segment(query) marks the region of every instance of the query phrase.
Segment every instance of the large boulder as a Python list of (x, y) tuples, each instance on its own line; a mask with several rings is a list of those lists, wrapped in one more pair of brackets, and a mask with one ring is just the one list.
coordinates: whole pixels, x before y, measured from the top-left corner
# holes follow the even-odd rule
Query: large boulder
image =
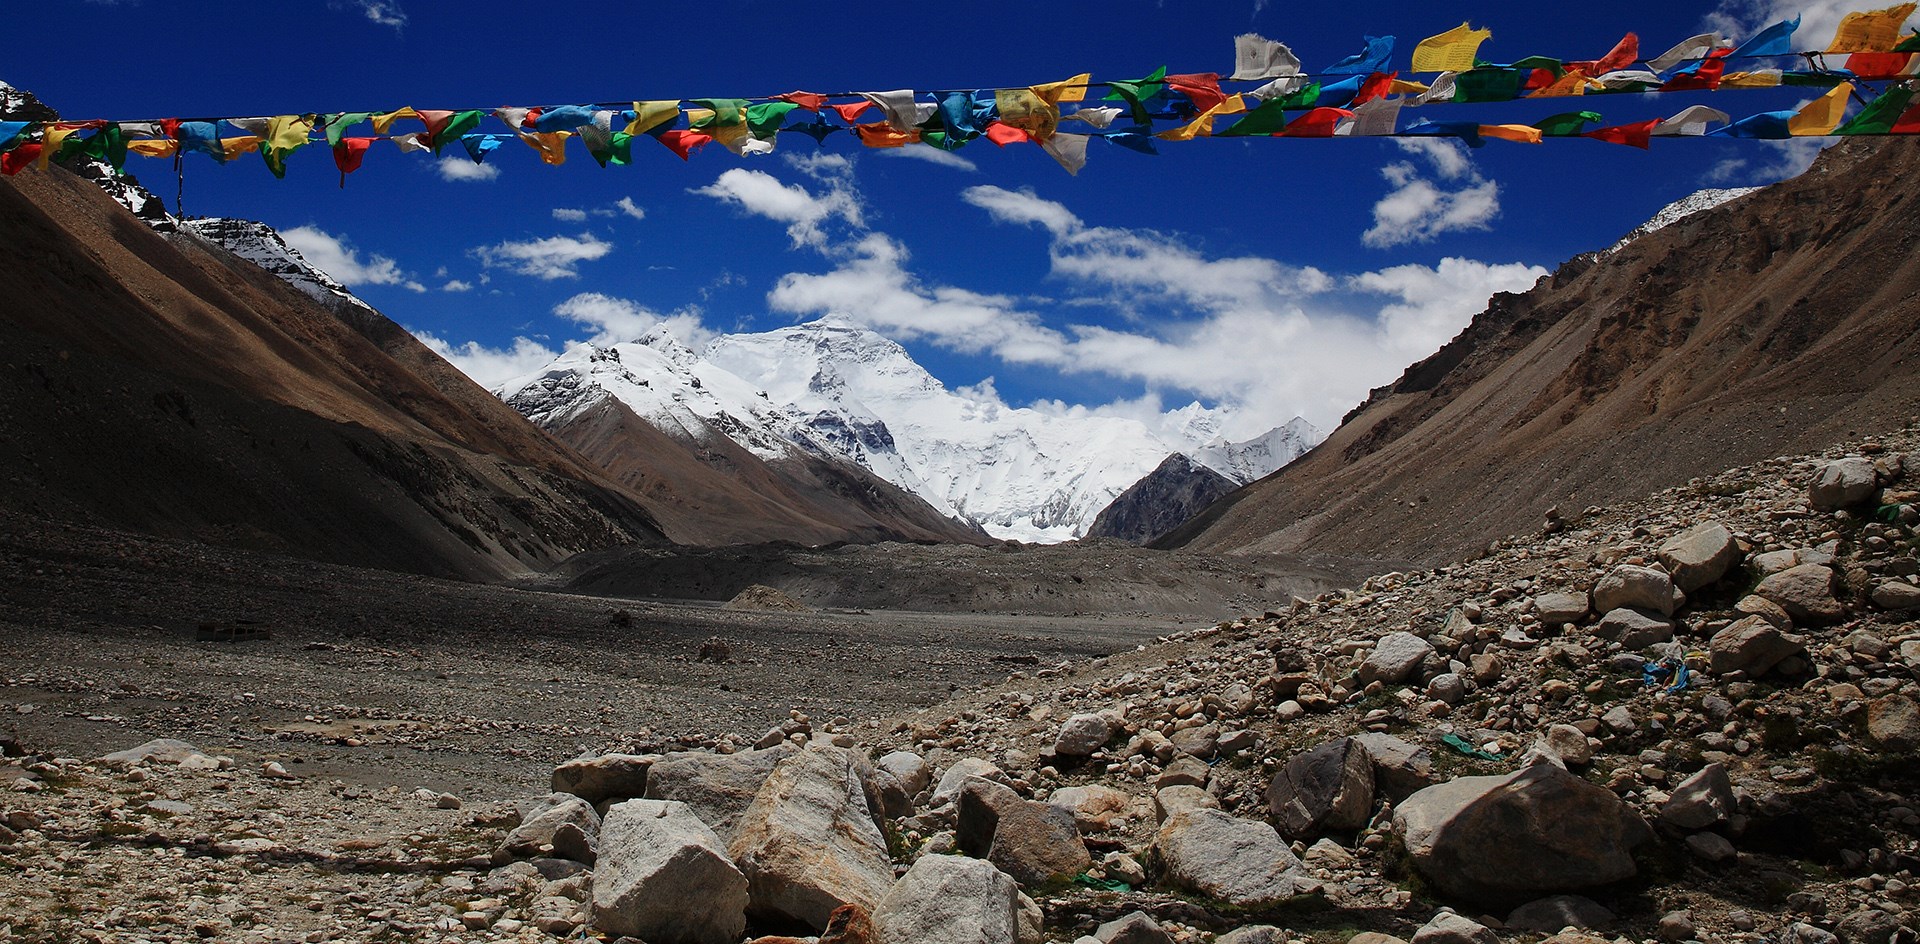
[(1638, 871), (1631, 853), (1652, 836), (1645, 822), (1613, 793), (1549, 764), (1537, 764), (1507, 775), (1462, 778), (1418, 792), (1396, 808), (1392, 824), (1415, 869), (1444, 894), (1486, 905), (1510, 906), (1547, 895), (1595, 888), (1633, 877)]
[(553, 792), (575, 795), (595, 805), (611, 799), (628, 799), (645, 797), (648, 773), (657, 757), (649, 755), (607, 754), (595, 757), (578, 758), (561, 764), (553, 772), (551, 782)]
[(976, 779), (960, 792), (956, 838), (961, 849), (970, 855), (984, 858), (1025, 886), (1038, 885), (1079, 874), (1091, 868), (1092, 861), (1076, 825), (1074, 813), (1046, 803), (1025, 800), (1006, 787)]
[(883, 896), (873, 914), (880, 944), (1015, 944), (1018, 930), (1019, 888), (1013, 879), (986, 861), (951, 855), (925, 855)]
[(1844, 610), (1833, 594), (1835, 574), (1831, 567), (1821, 564), (1802, 564), (1766, 577), (1754, 588), (1756, 594), (1775, 603), (1785, 610), (1798, 626), (1819, 626), (1837, 622), (1845, 616)]
[(1124, 813), (1133, 805), (1133, 797), (1111, 787), (1092, 785), (1061, 788), (1049, 795), (1046, 802), (1050, 805), (1063, 809), (1071, 814), (1078, 828), (1083, 832), (1100, 832), (1110, 829), (1115, 818)]
[(499, 854), (507, 858), (529, 858), (553, 856), (592, 864), (601, 820), (593, 805), (580, 797), (563, 793), (555, 793), (534, 800), (522, 814), (522, 823), (508, 834), (500, 847)]
[(1684, 830), (1703, 830), (1726, 823), (1736, 811), (1736, 799), (1727, 769), (1723, 764), (1713, 763), (1706, 766), (1676, 786), (1660, 810), (1661, 821)]
[(1607, 930), (1617, 922), (1617, 915), (1591, 899), (1580, 896), (1559, 895), (1530, 902), (1514, 910), (1504, 922), (1509, 930), (1554, 934), (1571, 927), (1583, 930)]
[(887, 845), (868, 808), (858, 764), (850, 752), (835, 748), (813, 748), (796, 753), (778, 764), (740, 820), (728, 851), (749, 881), (750, 913), (776, 923), (797, 922), (818, 930), (826, 926), (829, 915), (843, 904), (854, 904), (870, 911), (894, 882)]
[(1806, 650), (1806, 637), (1781, 632), (1761, 616), (1749, 616), (1733, 623), (1714, 635), (1708, 643), (1712, 672), (1718, 676), (1740, 671), (1749, 677), (1760, 677), (1788, 658), (1803, 654)]
[(1407, 632), (1394, 632), (1380, 638), (1359, 669), (1359, 680), (1363, 685), (1378, 681), (1388, 684), (1397, 684), (1407, 680), (1435, 650), (1426, 640)]
[(1102, 749), (1115, 734), (1115, 726), (1107, 716), (1094, 713), (1084, 713), (1071, 716), (1062, 725), (1056, 737), (1053, 747), (1055, 755), (1068, 758), (1085, 758)]
[(1590, 610), (1590, 598), (1586, 592), (1577, 591), (1573, 592), (1553, 592), (1540, 595), (1534, 601), (1536, 613), (1543, 624), (1550, 625), (1576, 623), (1585, 618)]
[(1629, 653), (1672, 640), (1674, 632), (1674, 624), (1670, 619), (1656, 612), (1621, 607), (1607, 612), (1593, 630), (1596, 637), (1620, 644)]
[(1500, 944), (1499, 936), (1484, 925), (1451, 911), (1442, 911), (1434, 916), (1429, 922), (1416, 931), (1410, 944)]
[(684, 802), (725, 841), (730, 842), (735, 834), (737, 821), (750, 805), (775, 768), (781, 761), (798, 753), (799, 748), (791, 743), (784, 743), (771, 748), (725, 755), (691, 752), (672, 753), (659, 757), (648, 770), (646, 798)]
[(1007, 776), (999, 767), (987, 761), (975, 758), (965, 758), (954, 763), (942, 773), (930, 798), (930, 806), (936, 808), (943, 806), (953, 801), (969, 780), (977, 778), (1003, 784), (1007, 783)]
[(1867, 729), (1870, 740), (1881, 749), (1900, 751), (1920, 749), (1920, 704), (1903, 695), (1893, 694), (1869, 702), (1867, 712)]
[(1170, 817), (1157, 833), (1153, 844), (1168, 884), (1236, 906), (1255, 907), (1280, 901), (1318, 886), (1304, 871), (1303, 865), (1272, 826), (1260, 821), (1239, 819), (1219, 810), (1190, 810)]
[(1673, 579), (1661, 569), (1630, 565), (1618, 565), (1602, 577), (1592, 592), (1592, 605), (1595, 610), (1603, 613), (1622, 608), (1631, 608), (1657, 612), (1663, 615), (1671, 615), (1675, 608)]
[(1658, 557), (1670, 574), (1674, 583), (1683, 591), (1689, 593), (1717, 582), (1738, 564), (1742, 556), (1735, 536), (1723, 523), (1712, 521), (1693, 528), (1667, 541), (1659, 548)]
[(130, 767), (144, 763), (182, 765), (194, 765), (199, 761), (212, 761), (209, 757), (192, 744), (177, 739), (162, 738), (149, 741), (134, 748), (107, 754), (98, 759), (107, 766)]
[(1292, 757), (1271, 780), (1266, 794), (1274, 826), (1287, 838), (1302, 839), (1326, 833), (1351, 833), (1366, 825), (1372, 814), (1374, 779), (1372, 760), (1363, 744), (1354, 738), (1339, 738)]
[(610, 808), (602, 829), (599, 861), (592, 878), (593, 925), (611, 934), (637, 937), (656, 944), (735, 944), (745, 932), (748, 884), (722, 846), (717, 835), (684, 803), (641, 799), (625, 801)]
[(1809, 490), (1809, 502), (1817, 509), (1830, 511), (1849, 507), (1866, 501), (1873, 495), (1877, 485), (1877, 475), (1872, 461), (1863, 457), (1854, 456), (1828, 462), (1820, 468)]
[(906, 751), (894, 751), (876, 760), (873, 765), (879, 770), (894, 776), (910, 796), (916, 796), (931, 784), (931, 769), (920, 755)]
[(1174, 944), (1173, 938), (1149, 915), (1142, 911), (1136, 911), (1098, 926), (1092, 937), (1103, 944)]

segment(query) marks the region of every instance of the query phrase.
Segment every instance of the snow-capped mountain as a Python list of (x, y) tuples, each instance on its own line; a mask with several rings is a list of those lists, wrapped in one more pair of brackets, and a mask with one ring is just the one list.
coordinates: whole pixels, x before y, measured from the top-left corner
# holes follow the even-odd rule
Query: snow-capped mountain
[(205, 218), (179, 222), (180, 229), (209, 241), (273, 274), (314, 299), (331, 307), (343, 303), (371, 312), (373, 307), (357, 297), (344, 285), (310, 263), (273, 228), (263, 223), (238, 219)]
[[(722, 336), (705, 348), (705, 359), (762, 389), (854, 460), (940, 508), (974, 522), (994, 536), (1046, 543), (1081, 537), (1099, 512), (1173, 453), (1210, 453), (1228, 477), (1244, 482), (1268, 473), (1312, 444), (1288, 453), (1289, 436), (1270, 433), (1245, 450), (1217, 440), (1221, 414), (1195, 406), (1174, 413), (1156, 429), (1136, 419), (1095, 415), (1062, 415), (1006, 405), (989, 391), (952, 390), (933, 377), (899, 345), (855, 323), (831, 318), (763, 333)], [(1312, 430), (1300, 423), (1290, 436)]]
[(1692, 216), (1753, 193), (1764, 188), (1753, 187), (1747, 188), (1709, 189), (1699, 191), (1666, 206), (1647, 222), (1633, 230), (1612, 246), (1601, 252), (1602, 256), (1613, 255), (1636, 240)]
[(1297, 417), (1257, 438), (1237, 443), (1228, 442), (1223, 438), (1216, 438), (1192, 454), (1191, 458), (1221, 474), (1237, 484), (1244, 485), (1272, 473), (1305, 453), (1324, 439), (1326, 435), (1303, 418)]

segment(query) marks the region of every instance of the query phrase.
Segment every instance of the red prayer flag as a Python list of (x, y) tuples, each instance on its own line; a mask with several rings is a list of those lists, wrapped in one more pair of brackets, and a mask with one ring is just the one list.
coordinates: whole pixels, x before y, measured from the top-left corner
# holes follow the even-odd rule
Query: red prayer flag
[[(1549, 87), (1559, 80), (1552, 70), (1546, 69), (1532, 69), (1519, 88), (1523, 91), (1532, 91)], [(1579, 71), (1575, 69), (1569, 71)]]
[(177, 140), (179, 136), (179, 127), (182, 120), (175, 118), (162, 119), (160, 123), (164, 135), (168, 138)]
[(1364, 81), (1351, 103), (1356, 106), (1377, 99), (1385, 97), (1390, 90), (1394, 81), (1397, 77), (1397, 71), (1388, 73), (1372, 73)]
[(856, 103), (840, 104), (831, 106), (840, 116), (847, 124), (854, 124), (859, 116), (874, 104), (869, 100), (864, 100)]
[(1000, 147), (1015, 143), (1032, 143), (1032, 136), (1026, 131), (1001, 122), (995, 121), (986, 128), (984, 136)]
[(1639, 39), (1636, 33), (1628, 32), (1607, 55), (1600, 60), (1590, 63), (1580, 63), (1583, 72), (1591, 76), (1598, 76), (1624, 69), (1639, 61)]
[(1349, 110), (1329, 107), (1319, 107), (1311, 110), (1290, 122), (1278, 136), (1288, 137), (1319, 138), (1332, 137), (1340, 121), (1353, 116), (1353, 112)]
[(1188, 95), (1198, 110), (1203, 113), (1224, 102), (1227, 97), (1221, 89), (1219, 75), (1215, 73), (1172, 75), (1165, 77), (1167, 85)]
[(32, 142), (15, 148), (0, 155), (0, 172), (7, 176), (13, 176), (37, 160), (45, 145), (39, 142)]
[(363, 161), (366, 152), (372, 143), (377, 139), (369, 137), (345, 137), (333, 149), (335, 164), (341, 171), (344, 184), (344, 176), (359, 169)]
[(1701, 63), (1697, 71), (1676, 76), (1663, 85), (1661, 91), (1716, 90), (1725, 70), (1725, 58), (1733, 50), (1719, 49), (1712, 52), (1709, 59)]
[(1895, 134), (1920, 134), (1920, 104), (1916, 104), (1901, 115), (1890, 131)]
[(1605, 142), (1645, 149), (1649, 149), (1651, 133), (1661, 121), (1656, 119), (1634, 124), (1606, 127), (1585, 133), (1581, 136)]
[(658, 134), (657, 139), (684, 160), (688, 160), (692, 152), (704, 146), (714, 140), (711, 136), (701, 132), (686, 130), (670, 130)]
[(1897, 52), (1883, 52), (1879, 53), (1856, 53), (1849, 56), (1845, 68), (1855, 74), (1858, 78), (1870, 80), (1882, 80), (1900, 77), (1911, 62), (1914, 54)]
[(776, 96), (776, 100), (793, 103), (805, 110), (817, 112), (827, 104), (827, 96), (815, 93), (796, 91)]

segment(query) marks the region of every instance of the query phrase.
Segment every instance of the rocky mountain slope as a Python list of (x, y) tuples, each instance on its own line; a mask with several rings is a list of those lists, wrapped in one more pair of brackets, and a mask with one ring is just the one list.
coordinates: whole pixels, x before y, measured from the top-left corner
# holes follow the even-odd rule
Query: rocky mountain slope
[(1160, 543), (1213, 551), (1258, 553), (1306, 547), (1436, 562), (1479, 550), (1493, 538), (1527, 528), (1556, 505), (1565, 513), (1684, 481), (1732, 463), (1822, 446), (1920, 414), (1920, 256), (1910, 250), (1920, 227), (1911, 192), (1895, 184), (1920, 170), (1920, 152), (1907, 141), (1851, 141), (1828, 150), (1805, 175), (1660, 227), (1604, 257), (1575, 259), (1526, 295), (1501, 295), (1459, 337), (1372, 396), (1311, 454), (1281, 472), (1225, 499)]
[(1135, 544), (1145, 544), (1185, 523), (1214, 502), (1235, 490), (1237, 483), (1204, 465), (1198, 464), (1182, 454), (1174, 454), (1102, 510), (1088, 529), (1088, 538), (1112, 538)]
[(21, 174), (0, 185), (0, 227), (12, 249), (0, 266), (19, 304), (0, 325), (9, 354), (0, 415), (0, 472), (12, 482), (6, 501), (13, 510), (338, 561), (473, 579), (522, 574), (593, 547), (662, 540), (646, 511), (577, 455), (543, 435), (374, 312), (352, 326), (304, 294), (193, 233), (163, 234), (146, 225), (92, 183), (63, 169)]

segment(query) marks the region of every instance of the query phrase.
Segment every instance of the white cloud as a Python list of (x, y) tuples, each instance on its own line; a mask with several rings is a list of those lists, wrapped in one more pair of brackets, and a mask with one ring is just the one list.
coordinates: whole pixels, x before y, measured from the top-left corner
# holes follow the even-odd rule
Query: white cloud
[(564, 222), (585, 222), (588, 218), (587, 212), (583, 210), (570, 208), (553, 208), (551, 211), (552, 217), (556, 220)]
[(613, 246), (588, 232), (578, 237), (558, 236), (526, 241), (506, 241), (490, 247), (478, 247), (470, 252), (488, 268), (503, 268), (516, 273), (546, 280), (578, 278), (578, 264), (600, 259), (612, 252)]
[[(1704, 18), (1702, 25), (1741, 40), (1775, 23), (1800, 17), (1801, 24), (1794, 36), (1794, 51), (1822, 50), (1830, 46), (1841, 21), (1847, 13), (1885, 8), (1892, 5), (1888, 0), (1722, 0), (1718, 7)], [(1920, 16), (1906, 21), (1909, 27), (1920, 21)]]
[(433, 166), (443, 180), (451, 182), (476, 182), (496, 180), (500, 175), (499, 169), (493, 165), (476, 163), (469, 159), (448, 155), (440, 158)]
[(502, 348), (491, 348), (474, 341), (454, 344), (427, 331), (412, 331), (418, 339), (481, 386), (492, 389), (507, 381), (533, 372), (553, 360), (560, 352), (524, 337), (515, 338), (511, 344)]
[(1721, 160), (1703, 176), (1703, 182), (1717, 186), (1762, 186), (1799, 176), (1808, 169), (1828, 143), (1824, 138), (1796, 138), (1785, 140), (1762, 140), (1743, 143), (1760, 151), (1761, 158), (1734, 157)]
[(451, 279), (444, 284), (441, 289), (443, 292), (454, 293), (462, 293), (471, 291), (474, 287), (472, 283), (463, 280), (455, 279)]
[(615, 202), (615, 208), (621, 213), (635, 220), (644, 220), (646, 216), (645, 210), (634, 203), (631, 197), (624, 197)]
[(376, 254), (368, 254), (364, 257), (343, 237), (335, 236), (310, 225), (281, 231), (281, 237), (312, 265), (342, 284), (351, 287), (374, 285), (394, 285), (416, 291), (426, 291), (425, 287), (401, 269), (395, 260)]
[(1402, 150), (1422, 156), (1440, 178), (1460, 182), (1460, 189), (1446, 190), (1424, 177), (1412, 162), (1389, 163), (1380, 173), (1394, 188), (1373, 206), (1374, 225), (1361, 235), (1363, 244), (1376, 249), (1432, 241), (1447, 232), (1488, 229), (1490, 221), (1500, 212), (1499, 185), (1482, 177), (1473, 167), (1465, 150), (1457, 142), (1417, 139), (1396, 139)]
[[(347, 6), (358, 11), (375, 24), (392, 27), (399, 30), (408, 24), (408, 16), (396, 0), (352, 0)], [(340, 8), (341, 4), (337, 2), (331, 5), (336, 9)]]
[(955, 153), (925, 144), (918, 144), (905, 147), (879, 150), (876, 154), (885, 157), (917, 160), (967, 172), (978, 172), (978, 167), (972, 160)]
[(812, 152), (789, 152), (782, 155), (784, 161), (790, 166), (818, 180), (829, 180), (846, 177), (851, 174), (853, 165), (850, 159), (842, 155), (819, 151)]
[(689, 191), (729, 203), (751, 214), (788, 224), (788, 233), (795, 246), (824, 247), (829, 239), (823, 224), (836, 218), (855, 228), (863, 225), (861, 206), (843, 177), (830, 179), (826, 189), (818, 194), (798, 184), (786, 184), (770, 174), (760, 171), (735, 168), (725, 171), (713, 184)]
[(554, 314), (578, 324), (596, 329), (596, 334), (589, 340), (602, 345), (634, 341), (658, 326), (665, 325), (668, 332), (691, 348), (701, 348), (716, 335), (703, 324), (698, 309), (686, 309), (670, 314), (662, 314), (633, 301), (590, 291), (573, 296), (555, 307)]

